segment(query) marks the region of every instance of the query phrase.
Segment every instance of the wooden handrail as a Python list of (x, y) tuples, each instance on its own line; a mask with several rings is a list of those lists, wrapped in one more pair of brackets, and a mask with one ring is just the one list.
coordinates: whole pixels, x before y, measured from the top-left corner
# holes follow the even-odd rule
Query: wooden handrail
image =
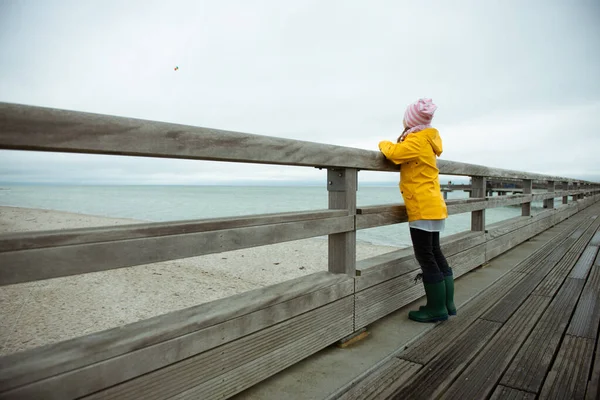
[[(0, 102), (0, 149), (101, 154), (234, 162), (327, 168), (349, 168), (378, 171), (398, 171), (399, 167), (386, 160), (380, 152), (304, 141), (153, 121), (9, 103)], [(496, 168), (445, 160), (437, 160), (441, 175), (482, 176), (498, 178), (564, 181), (586, 183), (582, 180)]]

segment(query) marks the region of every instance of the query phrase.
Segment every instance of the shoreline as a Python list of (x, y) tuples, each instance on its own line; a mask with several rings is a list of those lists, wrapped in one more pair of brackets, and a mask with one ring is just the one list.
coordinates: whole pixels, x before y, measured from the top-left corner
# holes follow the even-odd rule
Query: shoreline
[[(48, 344), (107, 329), (255, 289), (327, 269), (328, 242), (318, 237), (296, 241), (124, 268), (0, 287), (0, 355)], [(112, 218), (60, 211), (0, 206), (0, 233), (121, 225), (146, 221), (121, 218)], [(396, 250), (401, 247), (371, 245), (357, 242), (357, 261)]]

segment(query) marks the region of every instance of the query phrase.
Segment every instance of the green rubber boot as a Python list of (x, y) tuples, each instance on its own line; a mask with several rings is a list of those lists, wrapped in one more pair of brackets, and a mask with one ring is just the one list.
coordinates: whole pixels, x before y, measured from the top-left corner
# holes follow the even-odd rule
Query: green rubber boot
[(421, 308), (417, 311), (409, 311), (409, 319), (420, 322), (434, 322), (448, 320), (448, 311), (446, 307), (446, 285), (445, 280), (439, 281), (441, 282), (431, 284), (425, 283), (424, 284), (427, 300), (427, 305)]
[[(445, 276), (444, 280), (446, 289), (446, 305), (448, 313), (451, 317), (457, 315), (456, 307), (454, 303), (454, 280), (452, 275), (448, 276)], [(427, 306), (420, 306), (420, 311), (424, 310)]]
[(454, 303), (454, 280), (452, 275), (448, 276), (445, 276), (444, 280), (445, 284), (446, 294), (446, 305), (448, 314), (453, 316), (457, 315), (457, 311), (456, 307)]

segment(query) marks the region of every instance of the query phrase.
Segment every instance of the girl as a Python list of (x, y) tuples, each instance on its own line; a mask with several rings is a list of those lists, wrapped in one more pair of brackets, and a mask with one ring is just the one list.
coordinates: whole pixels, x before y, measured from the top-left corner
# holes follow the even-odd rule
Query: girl
[(439, 184), (439, 172), (436, 162), (436, 156), (442, 155), (442, 141), (437, 130), (431, 127), (431, 122), (437, 106), (433, 104), (431, 99), (420, 99), (407, 107), (404, 117), (404, 131), (396, 143), (385, 141), (379, 142), (379, 148), (385, 157), (396, 164), (401, 164), (400, 190), (404, 200), (409, 220), (410, 232), (415, 256), (423, 272), (417, 276), (422, 278), (428, 303), (418, 310), (409, 312), (409, 319), (421, 322), (432, 322), (446, 320), (449, 315), (457, 315), (454, 303), (454, 287), (453, 274), (440, 248), (440, 233), (444, 228), (447, 210)]

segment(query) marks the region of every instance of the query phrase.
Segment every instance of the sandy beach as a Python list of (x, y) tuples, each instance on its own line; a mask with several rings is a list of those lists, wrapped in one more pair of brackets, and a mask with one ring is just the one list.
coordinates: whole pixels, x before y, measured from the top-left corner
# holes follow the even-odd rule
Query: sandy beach
[[(327, 240), (315, 238), (241, 250), (68, 277), (0, 287), (0, 355), (6, 354), (111, 328), (179, 309), (188, 307), (327, 269)], [(57, 211), (8, 207), (0, 207), (0, 233), (132, 224), (139, 221), (70, 213)], [(392, 251), (398, 248), (358, 243), (356, 256), (359, 260)]]

